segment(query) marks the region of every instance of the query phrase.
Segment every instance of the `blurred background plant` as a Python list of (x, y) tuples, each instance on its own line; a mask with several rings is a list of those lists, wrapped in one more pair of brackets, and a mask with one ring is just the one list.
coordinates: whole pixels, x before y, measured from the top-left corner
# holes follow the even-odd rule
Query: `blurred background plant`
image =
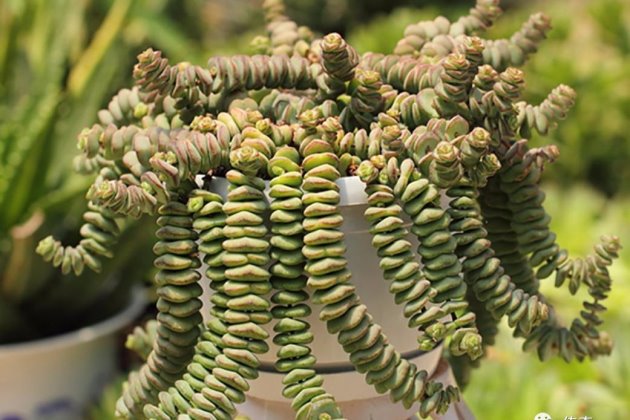
[[(50, 232), (70, 243), (74, 241), (83, 201), (79, 194), (90, 181), (69, 172), (79, 131), (93, 122), (97, 112), (120, 87), (128, 86), (136, 54), (149, 46), (160, 49), (175, 63), (186, 59), (203, 64), (209, 55), (247, 52), (249, 41), (264, 28), (258, 0), (58, 0), (53, 3), (46, 0), (5, 0), (0, 3), (0, 343), (36, 337), (76, 327), (112, 309), (94, 303), (117, 303), (113, 296), (125, 297), (131, 282), (147, 276), (152, 257), (137, 252), (151, 248), (142, 244), (153, 234), (143, 226), (129, 226), (115, 260), (105, 268), (105, 275), (61, 276), (33, 253), (36, 242)], [(547, 206), (562, 244), (576, 254), (588, 252), (597, 232), (617, 232), (626, 246), (619, 262), (613, 266), (615, 283), (606, 324), (617, 343), (611, 357), (591, 362), (566, 364), (560, 361), (543, 364), (519, 353), (517, 346), (504, 332), (465, 392), (466, 401), (481, 419), (528, 418), (543, 410), (555, 417), (586, 415), (596, 418), (623, 419), (630, 410), (630, 354), (629, 307), (624, 301), (630, 294), (630, 164), (630, 30), (630, 3), (624, 0), (551, 0), (545, 1), (503, 0), (502, 5), (507, 11), (490, 33), (494, 38), (509, 35), (531, 12), (542, 11), (551, 16), (554, 27), (549, 38), (526, 66), (528, 101), (537, 102), (555, 85), (566, 82), (578, 91), (578, 100), (568, 119), (539, 143), (559, 143), (562, 157), (546, 171), (548, 197)], [(287, 9), (294, 18), (320, 32), (341, 31), (359, 51), (391, 51), (407, 24), (440, 14), (453, 18), (473, 5), (473, 1), (440, 2), (431, 0), (287, 0)], [(545, 291), (564, 308), (574, 309), (581, 299), (555, 293), (550, 287)], [(95, 419), (111, 418), (113, 396), (92, 413)]]
[[(61, 0), (52, 3), (45, 0), (0, 1), (0, 343), (29, 340), (74, 329), (99, 319), (120, 308), (128, 296), (133, 280), (141, 278), (151, 264), (151, 255), (137, 252), (152, 234), (139, 226), (127, 229), (116, 258), (106, 265), (101, 275), (85, 274), (79, 278), (61, 275), (34, 253), (34, 247), (44, 235), (53, 232), (68, 241), (75, 241), (84, 204), (80, 195), (89, 180), (69, 171), (76, 149), (76, 136), (83, 127), (91, 125), (98, 109), (105, 106), (117, 87), (129, 83), (130, 71), (135, 55), (147, 43), (163, 44), (149, 35), (160, 31), (144, 22), (152, 16), (146, 10), (165, 17), (163, 9), (151, 9), (134, 0), (119, 0), (114, 2)], [(163, 47), (176, 50), (186, 43), (175, 40), (180, 45)]]
[[(54, 8), (44, 1), (8, 1), (0, 3), (0, 136), (0, 343), (29, 340), (76, 328), (83, 322), (95, 320), (94, 303), (103, 302), (97, 313), (113, 309), (104, 307), (117, 300), (111, 297), (122, 296), (127, 283), (120, 277), (105, 282), (94, 276), (64, 279), (40, 260), (34, 253), (34, 246), (41, 237), (40, 231), (54, 230), (69, 239), (66, 233), (76, 228), (81, 202), (74, 199), (85, 185), (80, 177), (68, 174), (77, 130), (90, 121), (115, 82), (117, 68), (126, 57), (118, 57), (115, 51), (119, 32), (128, 15), (130, 2), (121, 2), (103, 15), (89, 16), (98, 11), (88, 2), (59, 1)], [(112, 266), (105, 269), (105, 275), (112, 273)], [(93, 82), (102, 79), (103, 85)], [(88, 34), (97, 34), (89, 40)]]

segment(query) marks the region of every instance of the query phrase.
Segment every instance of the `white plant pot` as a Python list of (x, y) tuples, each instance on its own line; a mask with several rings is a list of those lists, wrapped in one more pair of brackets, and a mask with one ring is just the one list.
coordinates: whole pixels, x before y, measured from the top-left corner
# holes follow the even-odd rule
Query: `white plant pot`
[[(364, 191), (364, 183), (357, 177), (346, 177), (336, 181), (340, 187), (341, 201), (338, 207), (345, 220), (342, 229), (345, 234), (348, 265), (359, 296), (390, 341), (403, 356), (431, 375), (435, 373), (441, 356), (441, 347), (429, 352), (418, 351), (417, 331), (408, 327), (401, 307), (395, 304), (393, 295), (388, 291), (389, 284), (383, 278), (375, 248), (371, 244), (371, 235), (368, 231), (369, 225), (363, 215), (367, 205), (367, 196)], [(376, 419), (401, 420), (413, 416), (418, 410), (417, 406), (407, 410), (400, 404), (392, 404), (387, 394), (381, 395), (365, 382), (363, 375), (356, 372), (335, 336), (328, 333), (325, 324), (317, 318), (318, 308), (313, 308), (313, 314), (308, 318), (314, 338), (311, 348), (318, 361), (315, 369), (324, 374), (324, 388), (334, 396), (346, 418), (353, 420)], [(239, 412), (257, 420), (279, 420), (295, 418), (288, 400), (281, 395), (283, 375), (275, 371), (273, 367), (278, 347), (270, 342), (270, 351), (260, 357), (262, 364), (259, 378), (251, 382), (247, 402), (239, 407)], [(211, 191), (226, 197), (228, 184), (224, 178), (214, 178), (211, 183)], [(205, 293), (203, 300), (205, 306), (210, 300), (211, 291), (204, 281)], [(417, 240), (411, 234), (408, 239), (417, 248)], [(203, 309), (204, 316), (209, 316), (209, 306)], [(265, 329), (273, 336), (272, 324)]]
[(144, 294), (137, 292), (127, 307), (116, 315), (96, 324), (68, 333), (44, 339), (23, 343), (0, 345), (0, 420), (74, 420), (84, 419), (87, 406), (97, 398), (116, 370), (116, 359), (120, 349), (115, 335), (125, 326), (131, 323), (144, 307), (145, 301)]

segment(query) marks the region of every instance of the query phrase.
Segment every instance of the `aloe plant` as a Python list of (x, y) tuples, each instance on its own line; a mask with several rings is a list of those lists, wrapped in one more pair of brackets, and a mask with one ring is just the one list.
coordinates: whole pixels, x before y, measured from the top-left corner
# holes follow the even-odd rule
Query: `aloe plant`
[[(67, 219), (60, 223), (65, 212), (76, 216), (81, 209), (80, 193), (86, 184), (80, 178), (67, 176), (73, 145), (67, 139), (77, 127), (87, 123), (83, 112), (93, 113), (108, 93), (108, 86), (93, 87), (87, 84), (97, 78), (112, 84), (120, 58), (111, 57), (112, 47), (128, 14), (130, 2), (120, 2), (111, 9), (94, 40), (88, 45), (81, 35), (87, 24), (83, 22), (89, 9), (87, 4), (76, 5), (72, 2), (59, 2), (52, 11), (44, 1), (6, 2), (2, 3), (2, 45), (0, 49), (0, 89), (2, 93), (0, 139), (0, 298), (0, 342), (33, 339), (79, 326), (75, 318), (79, 313), (89, 321), (88, 309), (109, 287), (112, 299), (122, 291), (124, 282), (110, 281), (105, 284), (95, 276), (86, 279), (78, 286), (62, 280), (57, 273), (39, 262), (34, 250), (43, 230), (55, 229), (66, 236), (77, 227)], [(107, 312), (107, 305), (101, 305), (101, 310)], [(76, 295), (83, 295), (83, 299), (76, 299)]]
[[(557, 146), (528, 147), (532, 131), (545, 133), (566, 115), (575, 100), (574, 90), (561, 84), (538, 106), (521, 101), (525, 75), (515, 67), (524, 63), (551, 29), (547, 16), (536, 13), (509, 39), (485, 40), (477, 37), (501, 15), (497, 0), (479, 0), (467, 15), (452, 22), (442, 17), (410, 25), (392, 54), (359, 54), (336, 32), (319, 38), (287, 17), (281, 0), (267, 0), (264, 4), (268, 33), (253, 42), (259, 54), (211, 57), (205, 67), (185, 62), (173, 65), (160, 52), (149, 49), (138, 55), (133, 88), (121, 90), (98, 116), (99, 121), (80, 135), (81, 165), (96, 174), (87, 194), (89, 209), (77, 246), (65, 245), (50, 236), (39, 243), (38, 253), (66, 273), (99, 270), (118, 236), (117, 220), (157, 214), (155, 253), (158, 318), (144, 330), (136, 330), (128, 344), (147, 358), (144, 366), (130, 374), (116, 408), (120, 417), (233, 419), (258, 373), (259, 355), (267, 352), (269, 335), (263, 326), (273, 322), (274, 341), (279, 347), (275, 368), (285, 375), (283, 392), (301, 419), (344, 418), (334, 396), (326, 392), (324, 377), (317, 373), (307, 317), (315, 308), (357, 369), (375, 389), (408, 408), (417, 404), (421, 416), (445, 412), (459, 397), (458, 388), (439, 383), (396, 351), (358, 296), (346, 261), (338, 179), (356, 175), (364, 184), (372, 242), (391, 293), (418, 337), (418, 348), (428, 352), (443, 343), (462, 384), (496, 333), (496, 324), (503, 318), (540, 358), (584, 359), (610, 353), (610, 337), (598, 329), (611, 283), (608, 268), (620, 249), (618, 237), (605, 235), (588, 258), (571, 258), (556, 242), (539, 184), (544, 165), (558, 158)], [(566, 327), (539, 288), (539, 280), (554, 274), (557, 288), (567, 283), (570, 294), (586, 285), (588, 296), (579, 315)], [(200, 312), (202, 258), (212, 290), (210, 321), (204, 324)], [(230, 184), (226, 199), (211, 190), (218, 177)], [(411, 236), (421, 244), (413, 250)]]

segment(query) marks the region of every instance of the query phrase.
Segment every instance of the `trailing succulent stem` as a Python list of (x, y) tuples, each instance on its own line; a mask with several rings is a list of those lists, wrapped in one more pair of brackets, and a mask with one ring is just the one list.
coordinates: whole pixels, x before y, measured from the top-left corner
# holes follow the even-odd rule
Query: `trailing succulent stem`
[[(255, 56), (210, 57), (206, 66), (171, 64), (161, 53), (150, 49), (140, 54), (134, 71), (135, 87), (121, 90), (98, 116), (100, 122), (80, 133), (76, 170), (96, 177), (87, 194), (88, 206), (78, 246), (65, 246), (48, 236), (36, 250), (64, 273), (100, 270), (102, 257), (111, 259), (124, 217), (159, 216), (155, 254), (158, 319), (130, 335), (128, 343), (146, 362), (130, 374), (117, 407), (117, 415), (127, 418), (174, 419), (233, 419), (263, 367), (259, 357), (269, 351), (269, 340), (278, 346), (274, 368), (284, 376), (282, 392), (300, 420), (342, 419), (342, 407), (326, 389), (318, 367), (309, 317), (314, 310), (348, 355), (349, 361), (374, 389), (407, 408), (415, 407), (423, 417), (443, 412), (460, 397), (458, 388), (438, 382), (396, 350), (360, 298), (355, 284), (350, 271), (343, 227), (341, 177), (356, 176), (363, 182), (367, 205), (364, 214), (383, 279), (417, 339), (419, 351), (444, 349), (462, 386), (495, 336), (502, 318), (542, 360), (557, 355), (568, 361), (610, 353), (611, 339), (598, 328), (612, 281), (607, 270), (620, 249), (618, 238), (605, 235), (589, 257), (572, 259), (556, 242), (540, 185), (544, 165), (558, 158), (557, 146), (528, 147), (532, 130), (545, 134), (564, 118), (576, 99), (573, 90), (561, 84), (538, 106), (521, 101), (525, 76), (518, 68), (542, 41), (551, 25), (545, 15), (535, 14), (508, 40), (483, 40), (478, 37), (500, 14), (497, 0), (479, 0), (469, 14), (452, 23), (443, 17), (409, 26), (392, 54), (359, 54), (336, 32), (320, 39), (288, 18), (281, 0), (265, 0), (267, 34), (254, 40)], [(574, 295), (583, 284), (590, 295), (578, 317), (566, 327), (539, 289), (539, 282), (552, 275)], [(208, 281), (212, 291), (208, 322), (201, 322), (201, 281)], [(219, 195), (221, 183), (230, 185)], [(205, 278), (198, 272), (204, 262)]]
[(156, 334), (152, 350), (149, 354), (145, 365), (137, 372), (132, 373), (117, 406), (117, 412), (121, 415), (136, 416), (141, 413), (145, 404), (157, 402), (158, 393), (167, 389), (183, 374), (192, 357), (199, 334), (198, 326), (201, 321), (200, 308), (202, 303), (198, 298), (201, 294), (201, 288), (198, 283), (201, 277), (194, 269), (200, 267), (200, 262), (196, 256), (197, 250), (196, 240), (198, 235), (192, 228), (192, 219), (186, 205), (174, 200), (166, 203), (159, 210), (158, 224), (161, 226), (155, 234), (160, 239), (153, 248), (157, 256), (154, 264), (159, 270), (155, 278), (158, 287), (157, 291), (158, 299), (157, 304), (158, 310)]

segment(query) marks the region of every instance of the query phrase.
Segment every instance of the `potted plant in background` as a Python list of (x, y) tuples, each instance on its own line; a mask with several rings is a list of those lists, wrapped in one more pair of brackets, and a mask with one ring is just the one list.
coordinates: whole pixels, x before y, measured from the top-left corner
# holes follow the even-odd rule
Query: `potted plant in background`
[[(67, 240), (75, 240), (85, 205), (81, 196), (86, 186), (85, 178), (70, 171), (77, 146), (72, 140), (102, 106), (107, 106), (113, 85), (121, 84), (127, 76), (118, 70), (129, 65), (135, 53), (135, 45), (152, 34), (144, 22), (152, 17), (150, 13), (134, 11), (132, 1), (117, 1), (113, 5), (100, 1), (81, 2), (59, 1), (52, 7), (48, 2), (34, 0), (22, 2), (3, 2), (0, 11), (0, 197), (0, 418), (32, 418), (55, 415), (65, 419), (82, 418), (86, 407), (100, 392), (119, 364), (119, 331), (135, 317), (144, 306), (139, 296), (132, 296), (132, 288), (150, 270), (151, 260), (141, 249), (151, 233), (140, 224), (119, 224), (123, 241), (116, 247), (118, 258), (104, 261), (99, 274), (89, 271), (77, 276), (63, 276), (35, 253), (38, 241), (52, 232)], [(81, 172), (90, 171), (89, 162), (76, 160), (76, 167)], [(133, 25), (135, 38), (123, 33), (126, 24)]]
[[(268, 36), (255, 39), (256, 56), (211, 57), (207, 66), (171, 65), (158, 51), (145, 50), (134, 70), (135, 90), (144, 105), (122, 117), (111, 114), (82, 134), (79, 145), (98, 173), (87, 194), (93, 214), (77, 248), (50, 238), (41, 241), (38, 252), (66, 271), (97, 267), (101, 256), (108, 254), (109, 238), (91, 233), (109, 231), (111, 218), (158, 214), (155, 253), (158, 319), (133, 334), (128, 342), (146, 358), (146, 363), (129, 377), (116, 411), (123, 417), (172, 418), (233, 418), (237, 412), (283, 418), (292, 410), (298, 419), (361, 418), (367, 413), (403, 418), (418, 410), (422, 416), (450, 413), (458, 417), (459, 390), (448, 378), (439, 377), (437, 363), (443, 350), (461, 385), (495, 335), (497, 323), (504, 317), (528, 350), (536, 350), (542, 360), (558, 355), (567, 361), (609, 353), (610, 337), (597, 329), (611, 283), (607, 268), (620, 250), (618, 238), (606, 235), (588, 258), (572, 258), (554, 241), (539, 184), (544, 165), (558, 158), (556, 146), (528, 147), (532, 130), (544, 134), (567, 114), (576, 94), (562, 84), (536, 107), (520, 100), (525, 77), (518, 67), (537, 47), (551, 26), (543, 14), (534, 15), (510, 39), (486, 40), (476, 37), (501, 14), (496, 0), (479, 0), (469, 14), (453, 22), (441, 17), (409, 26), (391, 55), (367, 53), (361, 57), (336, 33), (318, 39), (286, 17), (281, 1), (265, 2)], [(565, 325), (539, 290), (539, 281), (552, 275), (558, 287), (566, 284), (573, 295), (585, 284), (589, 296), (580, 315)], [(211, 291), (207, 321), (201, 315), (202, 263)], [(364, 378), (382, 398), (375, 397), (336, 375)], [(344, 364), (330, 348), (332, 335), (348, 358)], [(268, 396), (273, 392), (284, 395), (286, 403)], [(311, 317), (315, 310), (327, 331)], [(402, 348), (412, 336), (415, 348)], [(128, 104), (119, 94), (112, 103)], [(275, 356), (268, 356), (270, 342), (275, 346)], [(409, 329), (402, 331), (401, 312)]]

